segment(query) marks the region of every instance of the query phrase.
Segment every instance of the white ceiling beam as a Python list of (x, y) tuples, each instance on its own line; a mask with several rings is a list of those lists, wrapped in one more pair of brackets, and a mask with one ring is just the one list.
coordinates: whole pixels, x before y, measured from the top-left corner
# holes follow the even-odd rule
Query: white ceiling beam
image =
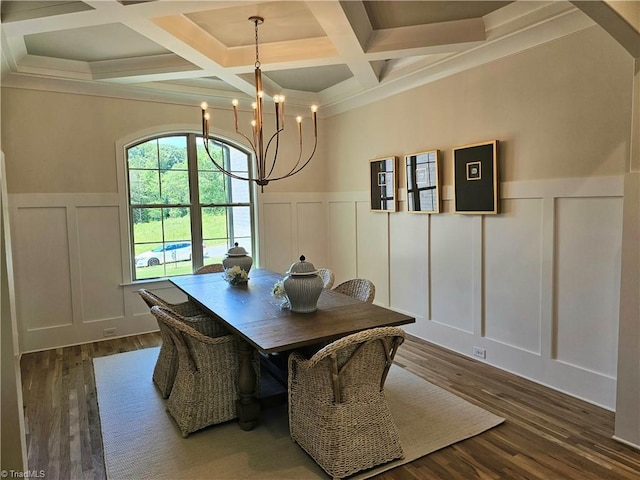
[(614, 4), (622, 2), (592, 1), (572, 1), (573, 4), (597, 23), (606, 31), (635, 58), (640, 58), (640, 2), (628, 2), (624, 9), (619, 6), (614, 9)]
[(374, 31), (367, 46), (367, 53), (395, 51), (407, 49), (414, 49), (437, 46), (475, 43), (485, 41), (486, 37), (485, 26), (482, 18), (469, 19), (421, 25), (393, 28)]
[(143, 81), (151, 81), (152, 77), (159, 79), (165, 80), (188, 77), (188, 72), (193, 72), (197, 76), (202, 76), (202, 71), (178, 55), (172, 54), (164, 54), (145, 57), (139, 57), (133, 58), (90, 62), (89, 66), (93, 74), (93, 78), (97, 80), (107, 80), (109, 79), (123, 83), (131, 83)]
[(340, 2), (324, 2), (308, 1), (307, 5), (325, 32), (328, 38), (336, 48), (337, 52), (352, 72), (354, 76), (364, 88), (369, 88), (379, 84), (378, 73), (371, 64), (363, 55), (363, 49), (361, 42), (362, 33), (358, 37), (354, 24), (358, 25), (358, 32), (366, 31), (366, 25), (371, 29), (364, 7), (360, 1), (348, 2), (349, 15), (348, 16)]
[(197, 25), (182, 15), (156, 18), (153, 22), (141, 21), (136, 22), (136, 30), (151, 40), (159, 44), (202, 69), (204, 75), (215, 76), (241, 91), (251, 95), (254, 86), (223, 67), (226, 62), (227, 50), (224, 45), (206, 33)]

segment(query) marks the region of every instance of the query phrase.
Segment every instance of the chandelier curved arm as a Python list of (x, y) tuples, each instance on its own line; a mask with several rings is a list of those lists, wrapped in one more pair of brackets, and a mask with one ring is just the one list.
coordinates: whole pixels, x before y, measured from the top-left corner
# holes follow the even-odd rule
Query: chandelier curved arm
[(268, 154), (269, 150), (271, 144), (274, 139), (276, 140), (275, 147), (275, 151), (272, 163), (269, 172), (266, 176), (268, 178), (270, 177), (275, 167), (277, 160), (278, 153), (279, 147), (279, 137), (280, 133), (285, 129), (281, 128), (275, 132), (270, 138), (267, 144), (265, 151), (265, 158), (268, 158)]
[[(236, 174), (230, 171), (219, 165), (217, 161), (214, 159), (209, 150), (208, 142), (206, 138), (203, 143), (204, 143), (204, 148), (207, 155), (212, 163), (221, 171), (226, 175), (232, 178), (240, 180), (249, 181), (254, 181), (256, 180), (248, 176), (244, 177)], [(254, 152), (256, 151), (252, 144)]]
[[(317, 148), (317, 136), (314, 143), (314, 147), (310, 155), (306, 161), (299, 168), (295, 169), (295, 167), (288, 173), (279, 177), (269, 179), (270, 181), (274, 181), (284, 179), (296, 174), (308, 165), (313, 157)], [(302, 155), (302, 151), (301, 151), (299, 159), (295, 166), (297, 166), (300, 162)]]

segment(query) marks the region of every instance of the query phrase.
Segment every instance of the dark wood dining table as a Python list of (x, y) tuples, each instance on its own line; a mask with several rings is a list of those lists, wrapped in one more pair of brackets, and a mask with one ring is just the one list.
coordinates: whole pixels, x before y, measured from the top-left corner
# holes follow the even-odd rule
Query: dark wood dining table
[(239, 424), (245, 430), (251, 430), (259, 423), (260, 406), (255, 389), (256, 375), (253, 365), (256, 350), (266, 355), (278, 352), (287, 352), (309, 346), (321, 344), (367, 329), (385, 326), (397, 326), (415, 322), (415, 318), (380, 306), (358, 300), (332, 290), (323, 290), (318, 301), (318, 309), (311, 313), (296, 313), (281, 307), (279, 299), (272, 297), (272, 286), (286, 275), (266, 269), (250, 269), (248, 283), (237, 286), (229, 285), (224, 279), (223, 273), (201, 274), (172, 277), (170, 281), (206, 312), (219, 319), (240, 339), (239, 346), (240, 363), (238, 412)]

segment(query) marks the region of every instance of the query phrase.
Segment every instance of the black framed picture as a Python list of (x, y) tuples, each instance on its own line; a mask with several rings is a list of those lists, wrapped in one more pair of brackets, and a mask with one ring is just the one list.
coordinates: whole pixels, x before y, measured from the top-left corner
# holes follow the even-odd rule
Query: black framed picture
[(453, 148), (454, 178), (454, 212), (466, 214), (497, 214), (499, 210), (498, 205), (498, 170), (497, 166), (498, 144), (497, 140)]
[(396, 173), (397, 157), (387, 157), (370, 160), (370, 207), (372, 211), (395, 212), (397, 209), (397, 177)]
[(407, 208), (410, 213), (440, 213), (440, 183), (439, 150), (421, 152), (405, 155), (405, 163), (407, 187)]

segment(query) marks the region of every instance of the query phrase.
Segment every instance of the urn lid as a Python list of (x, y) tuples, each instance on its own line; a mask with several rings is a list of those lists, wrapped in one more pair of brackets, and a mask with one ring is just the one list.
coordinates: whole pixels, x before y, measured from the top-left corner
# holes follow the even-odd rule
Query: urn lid
[(309, 262), (307, 262), (305, 256), (301, 254), (300, 261), (293, 263), (290, 267), (288, 274), (294, 276), (309, 276), (317, 274), (317, 270), (313, 264)]
[(230, 248), (227, 253), (227, 256), (231, 257), (246, 256), (247, 256), (248, 253), (245, 248), (238, 246), (240, 245), (236, 242), (235, 241), (234, 247)]

